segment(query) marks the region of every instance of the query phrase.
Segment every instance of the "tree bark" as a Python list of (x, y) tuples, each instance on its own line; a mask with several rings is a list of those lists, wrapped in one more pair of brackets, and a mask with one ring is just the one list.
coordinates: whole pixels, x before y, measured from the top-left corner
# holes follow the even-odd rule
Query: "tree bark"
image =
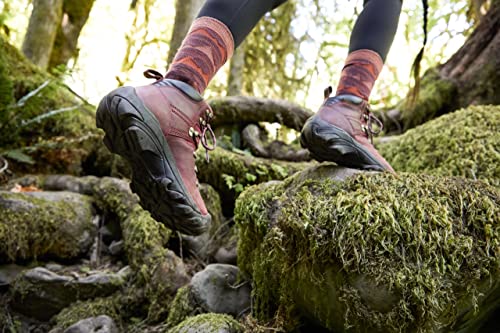
[(308, 118), (313, 115), (313, 112), (293, 103), (287, 101), (253, 97), (241, 96), (232, 96), (223, 98), (213, 99), (209, 101), (210, 106), (212, 107), (216, 115), (212, 122), (213, 127), (225, 125), (232, 125), (237, 124), (241, 125), (262, 122), (279, 123), (293, 129), (300, 131), (303, 125)]
[(500, 104), (500, 47), (500, 1), (492, 1), (490, 9), (480, 22), (461, 48), (445, 63), (429, 70), (423, 76), (419, 97), (412, 107), (408, 107), (407, 100), (401, 102), (397, 107), (384, 117), (384, 123), (388, 132), (405, 131), (439, 116), (470, 105), (489, 104)]
[(58, 28), (49, 64), (49, 69), (61, 65), (66, 65), (71, 58), (76, 58), (78, 55), (77, 43), (82, 29), (88, 19), (91, 10), (95, 0), (86, 0), (80, 1), (68, 0), (64, 0), (63, 7), (63, 14), (62, 21)]
[(59, 23), (61, 21), (63, 0), (34, 0), (33, 7), (26, 35), (22, 46), (22, 50), (26, 57), (41, 68), (46, 69), (49, 63), (50, 58)]
[(173, 60), (177, 51), (181, 45), (184, 38), (188, 32), (192, 22), (195, 18), (199, 11), (204, 1), (202, 0), (176, 0), (176, 12), (173, 30), (171, 39), (170, 44), (169, 52), (167, 58), (167, 64), (170, 64)]
[(243, 88), (243, 82), (245, 54), (245, 44), (241, 44), (240, 46), (236, 48), (230, 62), (230, 65), (228, 81), (228, 87), (227, 96), (236, 96), (241, 95)]

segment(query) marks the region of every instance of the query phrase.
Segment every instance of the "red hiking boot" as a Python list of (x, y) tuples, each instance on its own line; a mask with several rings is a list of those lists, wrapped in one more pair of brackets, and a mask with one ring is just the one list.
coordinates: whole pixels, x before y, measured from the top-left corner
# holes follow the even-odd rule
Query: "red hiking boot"
[(207, 150), (214, 149), (207, 144), (207, 132), (214, 140), (213, 133), (208, 122), (213, 116), (212, 110), (195, 89), (183, 82), (164, 78), (160, 73), (149, 69), (144, 75), (158, 80), (151, 85), (136, 87), (122, 87), (113, 91), (102, 99), (97, 110), (96, 126), (106, 131), (104, 142), (110, 151), (124, 157), (131, 165), (133, 173), (130, 189), (139, 195), (141, 206), (150, 212), (155, 219), (165, 224), (170, 228), (191, 235), (199, 235), (208, 229), (211, 220), (199, 191), (195, 168), (195, 159), (194, 154), (200, 141)]
[(352, 95), (342, 95), (329, 98), (332, 91), (330, 86), (325, 91), (325, 102), (317, 113), (306, 121), (301, 133), (301, 145), (309, 150), (313, 158), (319, 161), (331, 161), (346, 167), (361, 169), (382, 171), (386, 170), (394, 173), (393, 169), (374, 147), (372, 143), (372, 135), (379, 133), (372, 130), (372, 120), (382, 127), (382, 123), (370, 113), (368, 103), (359, 97)]

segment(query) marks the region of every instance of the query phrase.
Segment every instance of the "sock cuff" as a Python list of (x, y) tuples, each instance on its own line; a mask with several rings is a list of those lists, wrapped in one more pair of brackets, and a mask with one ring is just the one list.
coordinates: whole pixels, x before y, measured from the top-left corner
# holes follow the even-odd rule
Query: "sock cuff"
[(222, 46), (225, 51), (226, 49), (226, 58), (224, 59), (224, 63), (233, 56), (234, 48), (234, 39), (232, 34), (228, 27), (222, 22), (212, 17), (206, 16), (202, 16), (194, 20), (188, 33), (188, 35), (193, 32), (199, 29), (209, 29), (216, 33), (221, 39), (224, 44)]
[(380, 74), (384, 64), (382, 57), (376, 52), (372, 50), (368, 49), (359, 49), (348, 54), (345, 63), (344, 68), (350, 65), (357, 63), (365, 63), (369, 64), (373, 66), (372, 68), (376, 77)]

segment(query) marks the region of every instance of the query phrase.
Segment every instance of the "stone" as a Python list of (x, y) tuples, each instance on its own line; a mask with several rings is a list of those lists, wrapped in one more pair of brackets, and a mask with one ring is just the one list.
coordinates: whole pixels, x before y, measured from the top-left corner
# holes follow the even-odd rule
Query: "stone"
[(64, 260), (79, 258), (88, 252), (95, 236), (96, 229), (93, 223), (94, 211), (91, 198), (80, 194), (68, 192), (33, 192), (15, 193), (0, 191), (0, 238), (0, 262), (14, 262), (18, 260), (24, 260), (47, 257)]
[(11, 303), (12, 309), (19, 313), (39, 320), (46, 321), (61, 310), (77, 300), (84, 300), (97, 297), (104, 297), (110, 295), (119, 289), (126, 279), (129, 271), (121, 271), (117, 273), (97, 273), (84, 277), (60, 275), (41, 267), (37, 267), (26, 271), (15, 281), (13, 288), (13, 297)]
[(240, 230), (238, 249), (238, 265), (242, 272), (252, 278), (253, 292), (252, 314), (262, 323), (281, 322), (285, 331), (293, 331), (306, 319), (324, 329), (337, 332), (457, 332), (471, 332), (500, 305), (500, 253), (497, 246), (500, 242), (500, 193), (498, 189), (483, 182), (468, 179), (405, 173), (400, 174), (352, 172), (328, 163), (301, 172), (283, 181), (251, 187), (241, 194), (236, 203), (235, 220)]
[(63, 333), (119, 333), (117, 326), (114, 322), (110, 317), (105, 315), (101, 315), (101, 316), (84, 319), (67, 328)]
[(239, 280), (239, 270), (237, 266), (222, 264), (212, 264), (207, 266), (204, 270), (197, 273), (192, 278), (190, 283), (193, 296), (196, 301), (206, 312), (221, 313), (229, 314), (237, 317), (249, 311), (251, 299), (250, 297), (251, 289), (249, 282)]

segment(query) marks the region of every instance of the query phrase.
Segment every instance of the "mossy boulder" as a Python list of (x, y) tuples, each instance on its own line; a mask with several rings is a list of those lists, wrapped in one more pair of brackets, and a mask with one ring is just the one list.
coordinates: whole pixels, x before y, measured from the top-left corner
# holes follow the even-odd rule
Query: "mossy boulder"
[(10, 305), (13, 310), (28, 317), (44, 321), (48, 320), (64, 308), (76, 301), (108, 296), (112, 294), (123, 286), (127, 278), (126, 273), (99, 272), (86, 277), (78, 277), (56, 274), (42, 267), (38, 267), (25, 272), (18, 278), (14, 284), (12, 292), (13, 296)]
[(264, 323), (274, 318), (275, 325), (286, 330), (293, 330), (299, 323), (299, 318), (304, 317), (334, 332), (470, 332), (494, 309), (500, 305), (500, 250), (500, 191), (479, 181), (402, 173), (397, 176), (385, 173), (358, 173), (339, 182), (333, 165), (322, 165), (289, 178), (284, 181), (267, 183), (249, 188), (236, 201), (235, 218), (240, 228), (238, 255), (239, 267), (254, 279), (254, 314)]
[(203, 314), (188, 318), (173, 328), (167, 331), (169, 333), (195, 333), (199, 332), (210, 333), (242, 333), (243, 329), (241, 325), (229, 315), (209, 313), (210, 314)]
[(94, 211), (91, 198), (87, 196), (69, 192), (36, 192), (14, 193), (0, 190), (0, 262), (14, 262), (18, 260), (26, 260), (46, 257), (62, 259), (73, 259), (83, 255), (89, 250), (97, 229), (93, 223)]
[(413, 172), (418, 173), (422, 172), (442, 176), (458, 176), (482, 180), (496, 187), (500, 187), (500, 154), (498, 147), (500, 140), (500, 106), (472, 106), (437, 118), (407, 132), (398, 138), (380, 145), (379, 149), (381, 153), (394, 168), (398, 172)]
[(36, 169), (40, 171), (82, 173), (82, 164), (95, 149), (100, 146), (101, 134), (95, 127), (95, 108), (77, 96), (59, 79), (41, 70), (30, 62), (13, 46), (8, 43), (4, 37), (0, 36), (0, 83), (0, 147), (0, 154), (12, 157), (11, 166), (17, 170), (24, 170), (23, 165), (14, 163), (19, 157), (19, 150), (32, 157), (35, 165), (30, 165), (30, 170)]

